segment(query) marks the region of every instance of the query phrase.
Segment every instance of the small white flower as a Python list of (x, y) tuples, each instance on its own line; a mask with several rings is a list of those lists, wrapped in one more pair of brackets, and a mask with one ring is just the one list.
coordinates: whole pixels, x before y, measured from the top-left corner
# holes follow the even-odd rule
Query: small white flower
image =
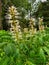
[(19, 16), (15, 16), (15, 18), (19, 18)]
[(18, 13), (17, 10), (14, 9), (14, 12), (17, 13)]
[(35, 21), (35, 18), (32, 18), (32, 21)]
[(21, 28), (20, 25), (16, 26), (20, 29)]
[(8, 20), (8, 23), (12, 23), (14, 21), (12, 20)]
[(34, 33), (38, 32), (37, 31), (37, 29), (34, 29)]
[(20, 15), (21, 14), (17, 12), (16, 15)]
[(12, 19), (12, 16), (9, 14), (8, 14), (4, 17), (7, 19)]
[(13, 9), (15, 9), (15, 7), (13, 6), (10, 7)]
[(16, 25), (19, 25), (19, 21), (17, 21)]

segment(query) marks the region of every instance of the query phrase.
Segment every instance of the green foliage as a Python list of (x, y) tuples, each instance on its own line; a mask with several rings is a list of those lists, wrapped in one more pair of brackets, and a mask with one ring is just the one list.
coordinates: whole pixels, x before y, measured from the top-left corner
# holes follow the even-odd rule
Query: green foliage
[[(14, 42), (12, 38), (10, 33), (5, 31), (0, 31), (0, 65), (46, 65), (46, 62), (49, 62), (49, 32), (47, 28), (46, 31), (42, 32), (44, 31), (40, 32), (38, 31), (36, 34), (30, 37), (25, 38), (25, 39), (23, 37), (23, 39), (16, 42)], [(25, 37), (25, 35), (23, 36)]]
[[(0, 65), (7, 65), (9, 61), (11, 62), (12, 61), (11, 56), (12, 58), (13, 54), (15, 51), (14, 41), (13, 40), (10, 33), (5, 31), (0, 31)], [(10, 61), (10, 59), (11, 59), (11, 60)]]

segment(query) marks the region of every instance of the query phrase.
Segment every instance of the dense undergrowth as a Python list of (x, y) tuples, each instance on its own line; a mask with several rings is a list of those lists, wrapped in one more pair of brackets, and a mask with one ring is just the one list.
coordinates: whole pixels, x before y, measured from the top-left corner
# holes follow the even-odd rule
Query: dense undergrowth
[(0, 31), (0, 65), (44, 65), (48, 64), (49, 60), (49, 29), (45, 29), (47, 30), (40, 32), (39, 30), (37, 33), (30, 37), (25, 38), (24, 36), (24, 38), (19, 40), (19, 41), (14, 42), (14, 40), (9, 32), (5, 31)]

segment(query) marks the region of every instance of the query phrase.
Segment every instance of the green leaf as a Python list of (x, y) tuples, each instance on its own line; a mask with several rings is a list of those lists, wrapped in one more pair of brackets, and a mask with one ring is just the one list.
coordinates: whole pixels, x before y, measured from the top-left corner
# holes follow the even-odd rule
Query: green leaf
[(45, 51), (45, 53), (46, 51), (49, 56), (49, 49), (47, 47), (43, 47), (43, 48)]
[(43, 62), (43, 64), (46, 60), (45, 53), (44, 55), (44, 50), (41, 48), (40, 47), (39, 54), (40, 58)]
[(2, 59), (1, 65), (8, 65), (9, 58), (7, 56), (3, 61)]
[(25, 65), (36, 65), (30, 61), (26, 61)]

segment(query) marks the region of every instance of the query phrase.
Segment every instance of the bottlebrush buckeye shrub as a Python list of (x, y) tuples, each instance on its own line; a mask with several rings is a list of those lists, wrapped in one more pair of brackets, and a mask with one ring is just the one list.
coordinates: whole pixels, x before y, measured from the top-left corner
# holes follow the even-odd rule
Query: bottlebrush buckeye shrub
[[(46, 32), (46, 30), (45, 31), (43, 26), (43, 30), (42, 30), (42, 26), (41, 27), (42, 19), (39, 19), (40, 22), (39, 24), (40, 24), (39, 26), (39, 31), (36, 32), (36, 34), (32, 34), (32, 33), (30, 33), (30, 31), (29, 31), (30, 29), (28, 30), (28, 28), (26, 28), (24, 29), (24, 32), (23, 32), (24, 34), (23, 35), (20, 28), (18, 20), (15, 20), (15, 18), (12, 18), (15, 15), (13, 14), (13, 16), (11, 16), (12, 14), (10, 14), (11, 19), (12, 18), (12, 20), (9, 21), (11, 23), (11, 26), (12, 26), (12, 30), (10, 29), (12, 31), (13, 36), (15, 38), (15, 40), (18, 40), (16, 41), (16, 45), (14, 41), (14, 44), (12, 44), (5, 46), (5, 48), (3, 48), (5, 53), (5, 57), (3, 57), (3, 59), (1, 61), (4, 59), (5, 59), (3, 62), (1, 62), (2, 65), (4, 64), (4, 65), (45, 65), (48, 64), (49, 61), (49, 32), (48, 31)], [(32, 24), (30, 26), (32, 31), (33, 31), (34, 27), (32, 26)], [(10, 12), (12, 7), (12, 11), (14, 13), (14, 11), (13, 11), (14, 9), (13, 9), (13, 6), (10, 8)], [(20, 35), (18, 34), (21, 33)], [(20, 35), (22, 35), (21, 37)], [(21, 40), (20, 38), (22, 38)], [(22, 37), (22, 36), (24, 36)], [(32, 23), (32, 22), (31, 22)], [(35, 29), (36, 30), (36, 29)], [(44, 30), (44, 31), (43, 30)], [(31, 34), (31, 35), (30, 35)], [(27, 35), (27, 36), (26, 36)], [(20, 37), (19, 36), (20, 36)], [(20, 39), (20, 40), (19, 40)], [(7, 52), (7, 53), (6, 52)], [(2, 54), (1, 55), (2, 55)], [(6, 58), (6, 59), (5, 59)]]

